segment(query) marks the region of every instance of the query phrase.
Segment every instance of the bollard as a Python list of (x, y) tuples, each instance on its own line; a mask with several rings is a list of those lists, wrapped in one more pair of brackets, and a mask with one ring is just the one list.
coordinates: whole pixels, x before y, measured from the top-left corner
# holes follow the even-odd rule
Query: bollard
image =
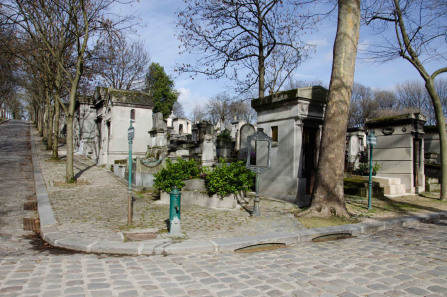
[(178, 188), (174, 186), (174, 187), (170, 193), (170, 214), (169, 218), (170, 222), (170, 234), (180, 234), (180, 225), (181, 203), (181, 193), (178, 189)]

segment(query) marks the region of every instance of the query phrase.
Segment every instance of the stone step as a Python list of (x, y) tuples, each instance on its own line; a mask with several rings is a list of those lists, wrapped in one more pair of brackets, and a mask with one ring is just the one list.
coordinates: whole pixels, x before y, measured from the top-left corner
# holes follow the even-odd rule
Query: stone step
[(381, 184), (381, 186), (390, 185), (397, 185), (401, 184), (401, 179), (399, 178), (394, 178), (386, 177), (376, 176), (372, 178), (372, 180)]
[(405, 194), (406, 192), (406, 188), (404, 184), (394, 184), (390, 185), (383, 185), (385, 195), (394, 195)]

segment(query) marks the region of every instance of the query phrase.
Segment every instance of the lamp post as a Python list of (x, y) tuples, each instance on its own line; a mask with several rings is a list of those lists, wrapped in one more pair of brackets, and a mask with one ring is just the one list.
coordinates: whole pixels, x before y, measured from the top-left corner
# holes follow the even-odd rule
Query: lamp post
[(372, 186), (372, 175), (373, 167), (372, 163), (373, 155), (373, 148), (377, 143), (377, 138), (374, 134), (374, 130), (370, 130), (370, 131), (366, 139), (367, 145), (368, 145), (370, 150), (369, 165), (369, 180), (368, 187), (369, 185), (368, 196), (368, 210), (372, 209), (371, 208), (371, 204)]
[[(264, 128), (258, 128), (258, 131), (254, 134), (247, 137), (248, 147), (247, 157), (246, 168), (256, 173), (256, 185), (255, 183), (256, 192), (254, 201), (254, 205), (252, 215), (255, 216), (260, 216), (259, 207), (259, 201), (260, 203), (259, 194), (259, 175), (270, 168), (270, 155), (272, 140), (272, 138), (267, 135), (263, 132)], [(262, 142), (267, 142), (268, 147), (266, 165), (251, 165), (250, 159), (251, 151), (251, 141), (256, 141), (254, 146), (257, 154), (259, 151), (259, 147)]]
[(132, 193), (132, 145), (134, 137), (134, 133), (135, 129), (132, 125), (133, 120), (130, 120), (130, 125), (128, 129), (128, 142), (129, 146), (128, 169), (129, 167), (128, 174), (128, 225), (130, 226), (132, 223)]

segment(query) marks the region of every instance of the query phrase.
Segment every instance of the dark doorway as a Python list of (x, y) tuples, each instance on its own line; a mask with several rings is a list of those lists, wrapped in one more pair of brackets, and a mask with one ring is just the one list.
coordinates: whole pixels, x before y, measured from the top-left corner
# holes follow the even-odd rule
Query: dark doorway
[(306, 180), (306, 194), (312, 194), (315, 176), (314, 175), (316, 164), (316, 137), (318, 129), (309, 127), (303, 127), (302, 149), (303, 153), (302, 166), (302, 175)]
[(414, 139), (413, 142), (413, 175), (414, 187), (419, 187), (421, 184), (420, 177), (419, 172), (420, 174), (421, 156), (421, 146), (422, 144), (420, 139)]

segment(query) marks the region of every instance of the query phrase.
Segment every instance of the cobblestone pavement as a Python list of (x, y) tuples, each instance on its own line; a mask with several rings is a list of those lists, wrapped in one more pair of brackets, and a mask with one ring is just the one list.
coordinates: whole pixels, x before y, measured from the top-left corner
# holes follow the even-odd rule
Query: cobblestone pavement
[[(41, 168), (46, 184), (49, 196), (58, 225), (58, 229), (65, 233), (76, 232), (81, 233), (84, 238), (100, 237), (109, 240), (122, 240), (118, 232), (127, 230), (127, 186), (124, 181), (102, 166), (95, 166), (93, 161), (83, 156), (75, 155), (74, 169), (78, 179), (78, 184), (68, 184), (64, 183), (65, 167), (65, 152), (63, 146), (60, 151), (61, 161), (50, 160), (51, 152), (46, 150), (37, 132), (33, 131)], [(291, 231), (304, 228), (292, 214), (296, 209), (295, 205), (270, 198), (264, 198), (261, 202), (262, 217), (250, 217), (249, 213), (243, 209), (231, 210), (220, 210), (182, 204), (181, 227), (187, 238), (196, 240), (251, 235), (268, 232)], [(136, 192), (134, 207), (134, 227), (141, 229), (156, 229), (162, 232), (167, 232), (167, 225), (166, 221), (169, 217), (169, 205), (160, 204), (150, 193)], [(253, 202), (249, 201), (250, 207)]]
[[(118, 256), (75, 253), (52, 248), (43, 244), (29, 232), (21, 231), (21, 217), (31, 212), (20, 210), (22, 204), (33, 191), (30, 163), (26, 161), (28, 146), (23, 135), (26, 125), (20, 122), (11, 122), (0, 126), (0, 178), (1, 199), (0, 260), (0, 296), (52, 296), (197, 296), (386, 296), (447, 296), (447, 219), (434, 224), (417, 224), (404, 228), (398, 228), (349, 239), (315, 243), (307, 242), (280, 249), (243, 254), (236, 253), (218, 254), (196, 254), (181, 256)], [(10, 162), (21, 162), (17, 166)]]
[(12, 252), (18, 249), (23, 243), (23, 237), (32, 233), (22, 230), (23, 218), (37, 218), (36, 212), (32, 211), (25, 211), (23, 205), (26, 202), (35, 199), (34, 186), (34, 177), (31, 162), (29, 131), (28, 124), (23, 122), (11, 120), (0, 125), (0, 256), (6, 252)]

